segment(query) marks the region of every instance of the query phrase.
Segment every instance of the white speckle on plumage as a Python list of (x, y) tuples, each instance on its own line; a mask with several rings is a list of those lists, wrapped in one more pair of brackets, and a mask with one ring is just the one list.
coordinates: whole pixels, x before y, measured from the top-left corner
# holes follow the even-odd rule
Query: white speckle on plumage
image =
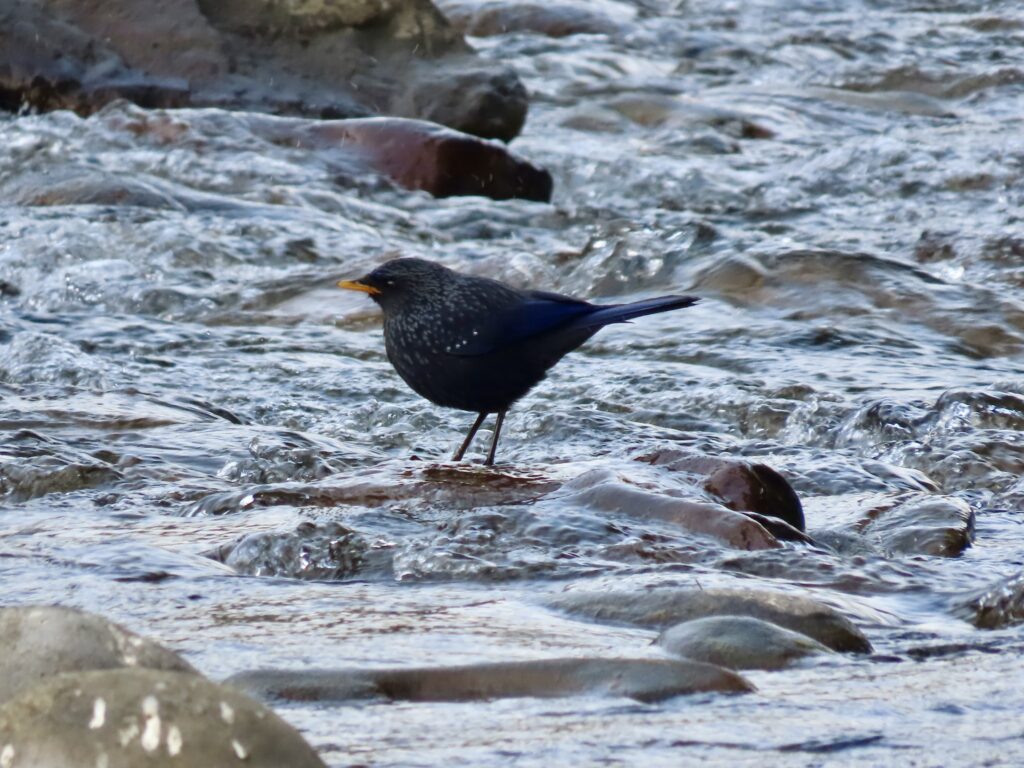
[(88, 725), (89, 729), (95, 730), (101, 728), (105, 724), (106, 705), (104, 699), (97, 697), (94, 702), (92, 717)]

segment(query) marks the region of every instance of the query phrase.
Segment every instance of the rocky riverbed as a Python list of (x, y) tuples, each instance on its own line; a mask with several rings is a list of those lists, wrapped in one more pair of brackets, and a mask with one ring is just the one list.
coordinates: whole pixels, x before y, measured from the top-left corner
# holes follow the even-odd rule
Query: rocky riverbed
[[(1011, 765), (1024, 761), (1019, 673), (1024, 653), (1024, 332), (1021, 111), (1024, 106), (1024, 14), (1011, 2), (600, 2), (190, 3), (146, 19), (121, 0), (102, 18), (73, 3), (0, 3), (0, 108), (0, 363), (0, 635), (9, 651), (0, 662), (0, 766), (130, 764), (141, 754), (192, 764), (324, 765), (819, 764)], [(398, 254), (432, 258), (464, 271), (607, 302), (684, 291), (702, 296), (698, 306), (602, 331), (509, 414), (498, 467), (446, 461), (473, 417), (432, 407), (407, 390), (384, 358), (379, 317), (367, 299), (333, 287)]]

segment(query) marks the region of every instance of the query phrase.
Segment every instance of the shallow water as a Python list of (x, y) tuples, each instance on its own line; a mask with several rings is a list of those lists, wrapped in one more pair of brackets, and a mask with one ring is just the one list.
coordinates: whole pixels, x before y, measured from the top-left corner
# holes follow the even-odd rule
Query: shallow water
[[(1020, 684), (1024, 629), (975, 630), (955, 607), (972, 593), (1020, 572), (1024, 559), (1024, 304), (1023, 300), (1024, 16), (1012, 2), (606, 3), (622, 32), (552, 39), (526, 33), (473, 40), (485, 55), (513, 62), (534, 94), (529, 122), (513, 149), (554, 173), (554, 204), (432, 198), (341, 174), (329, 157), (266, 143), (226, 114), (188, 111), (159, 117), (162, 129), (128, 130), (144, 112), (118, 104), (87, 120), (65, 113), (2, 119), (0, 185), (7, 197), (36, 173), (58, 182), (71, 168), (148, 179), (164, 196), (145, 205), (5, 206), (0, 224), (0, 574), (6, 603), (61, 602), (98, 612), (178, 649), (212, 678), (259, 667), (443, 664), (574, 655), (657, 655), (652, 632), (577, 622), (544, 609), (544, 597), (573, 589), (715, 586), (765, 587), (814, 596), (849, 613), (873, 640), (874, 657), (833, 659), (786, 672), (748, 674), (760, 691), (744, 697), (688, 696), (657, 705), (595, 699), (281, 708), (334, 765), (673, 764), (697, 758), (742, 765), (1014, 764), (1024, 760)], [(605, 331), (568, 359), (509, 416), (497, 474), (443, 465), (472, 417), (435, 408), (406, 390), (384, 358), (378, 318), (367, 300), (332, 286), (396, 254), (421, 256), (512, 282), (609, 300), (669, 292), (699, 293), (699, 306)], [(693, 489), (670, 472), (632, 459), (673, 446), (765, 462), (785, 474), (804, 500), (811, 535), (832, 546), (743, 552), (672, 526), (600, 509), (581, 490), (600, 480), (685, 495)], [(910, 492), (966, 501), (976, 516), (975, 545), (956, 558), (892, 551), (854, 529), (864, 509)]]

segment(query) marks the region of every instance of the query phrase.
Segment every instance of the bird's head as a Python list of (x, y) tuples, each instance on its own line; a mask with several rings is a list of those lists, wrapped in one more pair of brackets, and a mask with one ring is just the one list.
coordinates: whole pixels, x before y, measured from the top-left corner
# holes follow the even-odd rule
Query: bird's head
[(397, 310), (413, 297), (442, 293), (445, 282), (451, 277), (451, 271), (442, 265), (422, 259), (409, 257), (391, 260), (378, 267), (366, 275), (354, 280), (343, 280), (336, 283), (339, 288), (367, 293), (385, 312)]

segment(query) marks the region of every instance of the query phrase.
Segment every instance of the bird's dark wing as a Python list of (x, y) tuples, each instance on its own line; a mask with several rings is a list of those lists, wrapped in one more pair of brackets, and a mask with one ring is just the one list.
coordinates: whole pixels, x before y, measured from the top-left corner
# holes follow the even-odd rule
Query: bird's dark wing
[(486, 354), (502, 347), (567, 326), (601, 308), (586, 302), (557, 294), (537, 291), (525, 292), (522, 301), (497, 312), (481, 327), (475, 328), (476, 333), (455, 348), (451, 353), (462, 356), (474, 356)]
[(476, 333), (464, 341), (453, 350), (452, 354), (467, 356), (483, 355), (508, 345), (551, 332), (595, 329), (611, 323), (625, 322), (638, 317), (688, 307), (697, 302), (698, 297), (674, 295), (643, 300), (626, 304), (608, 305), (596, 305), (554, 293), (532, 291), (525, 294), (523, 300), (494, 314), (483, 328), (474, 328)]

